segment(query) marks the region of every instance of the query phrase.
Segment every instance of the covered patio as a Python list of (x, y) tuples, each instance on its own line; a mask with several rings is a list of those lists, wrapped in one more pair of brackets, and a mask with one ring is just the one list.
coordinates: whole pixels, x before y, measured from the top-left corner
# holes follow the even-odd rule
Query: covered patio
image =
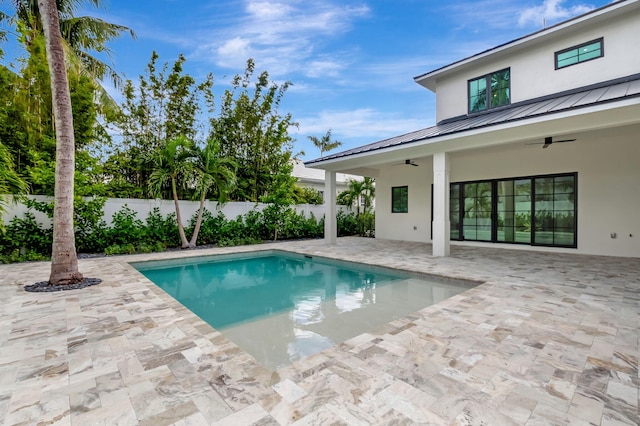
[[(515, 246), (524, 242), (505, 238), (475, 236), (476, 228), (466, 235), (466, 215), (452, 218), (465, 204), (451, 205), (452, 184), (501, 182), (544, 177), (554, 179), (563, 174), (574, 174), (570, 213), (571, 225), (565, 227), (571, 242), (550, 242), (529, 237), (525, 243), (543, 251), (545, 246), (565, 252), (640, 257), (640, 247), (633, 238), (639, 233), (634, 213), (638, 207), (638, 168), (635, 163), (639, 153), (637, 135), (640, 130), (640, 73), (630, 76), (523, 101), (480, 114), (465, 115), (440, 121), (436, 125), (308, 161), (306, 166), (325, 170), (325, 192), (336, 191), (336, 173), (341, 172), (376, 178), (376, 236), (392, 239), (433, 243), (433, 256), (448, 257), (452, 245), (462, 244)], [(492, 233), (515, 231), (513, 209), (505, 200), (517, 193), (512, 190), (503, 193), (503, 200), (496, 197), (483, 218)], [(403, 211), (393, 211), (393, 188), (406, 187), (408, 201)], [(335, 219), (324, 222), (326, 243), (334, 244), (337, 226)], [(335, 217), (335, 200), (327, 199), (328, 218)], [(539, 224), (530, 224), (533, 230), (544, 221), (536, 216), (536, 207), (526, 209)], [(537, 210), (558, 217), (561, 213), (545, 205)], [(550, 226), (542, 232), (550, 231), (555, 225)], [(534, 200), (536, 194), (526, 193)]]
[[(459, 246), (452, 246), (449, 257), (433, 257), (431, 244), (348, 237), (338, 239), (334, 246), (319, 240), (80, 260), (80, 269), (86, 276), (103, 278), (102, 284), (79, 291), (28, 294), (21, 287), (48, 277), (49, 263), (0, 265), (0, 424), (179, 424), (183, 425), (296, 424), (517, 424), (634, 425), (640, 423), (639, 398), (640, 259)], [(141, 275), (127, 263), (133, 261), (258, 250), (278, 249), (477, 281), (482, 284), (449, 299), (277, 371), (268, 370)]]

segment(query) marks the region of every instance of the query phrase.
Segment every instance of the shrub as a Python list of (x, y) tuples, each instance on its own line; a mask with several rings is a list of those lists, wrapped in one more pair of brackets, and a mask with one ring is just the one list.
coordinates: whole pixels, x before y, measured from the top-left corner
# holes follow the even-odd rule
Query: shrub
[(219, 241), (224, 239), (239, 240), (245, 238), (245, 228), (243, 220), (243, 217), (239, 215), (235, 220), (225, 221), (222, 224), (219, 234)]
[(82, 198), (77, 197), (75, 200), (74, 215), (76, 245), (78, 252), (101, 252), (107, 242), (108, 229), (106, 223), (102, 218), (104, 205), (107, 198), (98, 197), (85, 202)]
[(52, 228), (43, 229), (41, 225), (36, 221), (33, 213), (29, 212), (25, 212), (23, 219), (14, 217), (6, 228), (6, 232), (2, 236), (2, 248), (1, 250), (3, 254), (10, 254), (16, 249), (18, 249), (19, 254), (23, 255), (28, 252), (32, 252), (50, 256), (52, 247)]
[(357, 217), (358, 229), (358, 233), (360, 236), (373, 237), (375, 236), (375, 214), (370, 212), (362, 213)]
[(160, 212), (159, 208), (155, 207), (149, 214), (146, 219), (146, 224), (143, 228), (142, 237), (143, 242), (149, 245), (161, 244), (163, 247), (178, 246), (180, 242), (177, 224), (175, 217), (175, 213), (172, 213), (163, 218)]
[[(218, 212), (215, 216), (208, 209), (204, 209), (202, 217), (201, 227), (198, 236), (197, 245), (215, 244), (219, 241), (221, 230), (226, 220), (222, 212)], [(197, 212), (191, 218), (190, 223), (191, 233), (194, 228), (197, 218)]]
[(106, 255), (124, 254), (132, 254), (136, 253), (136, 249), (134, 245), (132, 244), (124, 244), (120, 245), (116, 244), (110, 246), (106, 248), (105, 249), (104, 251)]
[(49, 260), (50, 256), (39, 253), (29, 250), (22, 254), (20, 253), (20, 249), (15, 248), (9, 254), (0, 254), (0, 263), (4, 263), (4, 264), (20, 262), (38, 261), (42, 261)]
[(142, 221), (135, 216), (137, 216), (136, 212), (131, 209), (125, 204), (120, 210), (113, 215), (112, 222), (112, 226), (107, 233), (107, 241), (110, 246), (132, 244), (139, 242), (144, 235), (145, 231)]
[(255, 240), (260, 240), (268, 238), (268, 231), (265, 225), (264, 215), (260, 211), (252, 210), (245, 214), (244, 220), (245, 228), (245, 234), (249, 237)]
[(304, 224), (305, 230), (305, 237), (310, 238), (319, 238), (323, 237), (324, 233), (324, 218), (320, 221), (318, 221), (313, 213), (310, 213), (310, 217), (306, 219)]
[(346, 213), (342, 210), (339, 210), (336, 215), (337, 221), (337, 226), (338, 236), (349, 236), (358, 234), (358, 222), (354, 213)]

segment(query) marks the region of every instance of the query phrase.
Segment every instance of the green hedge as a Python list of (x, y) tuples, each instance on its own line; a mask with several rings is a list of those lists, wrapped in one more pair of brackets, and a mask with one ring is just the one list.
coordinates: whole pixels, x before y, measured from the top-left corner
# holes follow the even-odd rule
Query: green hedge
[[(158, 251), (181, 246), (174, 213), (163, 217), (156, 207), (144, 221), (137, 217), (137, 213), (126, 205), (113, 215), (110, 226), (101, 218), (105, 200), (100, 197), (86, 202), (79, 198), (75, 202), (76, 246), (79, 253), (129, 254)], [(197, 244), (227, 246), (259, 243), (265, 240), (273, 240), (275, 224), (277, 223), (277, 239), (322, 238), (324, 233), (324, 218), (317, 219), (312, 215), (307, 219), (303, 213), (298, 214), (294, 208), (288, 208), (283, 211), (267, 208), (261, 212), (253, 210), (234, 219), (228, 219), (220, 212), (204, 211)], [(16, 217), (12, 219), (4, 234), (0, 235), (0, 263), (50, 259), (53, 229), (41, 227), (31, 212), (27, 212), (22, 219)], [(363, 235), (373, 236), (372, 230), (365, 231), (363, 227), (371, 226), (373, 219), (370, 213), (365, 224), (363, 215), (357, 218), (354, 214), (339, 211), (337, 217), (338, 236)], [(53, 209), (51, 203), (29, 202), (29, 207), (52, 216)], [(196, 219), (194, 215), (185, 231), (188, 237), (192, 234)]]

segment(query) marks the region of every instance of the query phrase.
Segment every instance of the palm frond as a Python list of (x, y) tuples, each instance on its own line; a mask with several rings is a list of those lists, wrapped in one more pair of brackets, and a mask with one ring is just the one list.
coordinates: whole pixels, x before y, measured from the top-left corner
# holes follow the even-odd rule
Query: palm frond
[(129, 32), (132, 38), (136, 38), (135, 32), (131, 29), (125, 26), (109, 23), (101, 19), (87, 16), (80, 17), (71, 17), (60, 22), (60, 28), (63, 37), (72, 47), (98, 51), (96, 52), (110, 52), (105, 46), (105, 43), (118, 37), (124, 32)]

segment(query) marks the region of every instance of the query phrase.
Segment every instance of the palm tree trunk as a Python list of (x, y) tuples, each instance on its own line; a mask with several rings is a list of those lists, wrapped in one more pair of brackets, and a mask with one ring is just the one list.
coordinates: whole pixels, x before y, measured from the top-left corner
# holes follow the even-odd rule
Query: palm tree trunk
[(176, 217), (181, 243), (182, 248), (189, 248), (190, 246), (185, 234), (184, 228), (182, 222), (181, 215), (179, 207), (179, 201), (177, 193), (176, 181), (174, 177), (171, 178), (172, 191), (176, 213)]
[(38, 0), (38, 4), (41, 15), (46, 44), (46, 50), (51, 80), (53, 110), (55, 118), (56, 148), (56, 157), (53, 226), (53, 236), (51, 270), (49, 281), (49, 285), (61, 285), (72, 284), (83, 280), (83, 276), (79, 271), (76, 251), (73, 218), (75, 146), (72, 109), (62, 41), (59, 25), (59, 19), (55, 0)]
[(195, 225), (189, 246), (192, 247), (197, 247), (197, 238), (201, 227), (202, 217), (204, 209), (204, 206), (206, 198), (206, 192), (204, 192), (200, 200), (200, 204), (196, 222)]

